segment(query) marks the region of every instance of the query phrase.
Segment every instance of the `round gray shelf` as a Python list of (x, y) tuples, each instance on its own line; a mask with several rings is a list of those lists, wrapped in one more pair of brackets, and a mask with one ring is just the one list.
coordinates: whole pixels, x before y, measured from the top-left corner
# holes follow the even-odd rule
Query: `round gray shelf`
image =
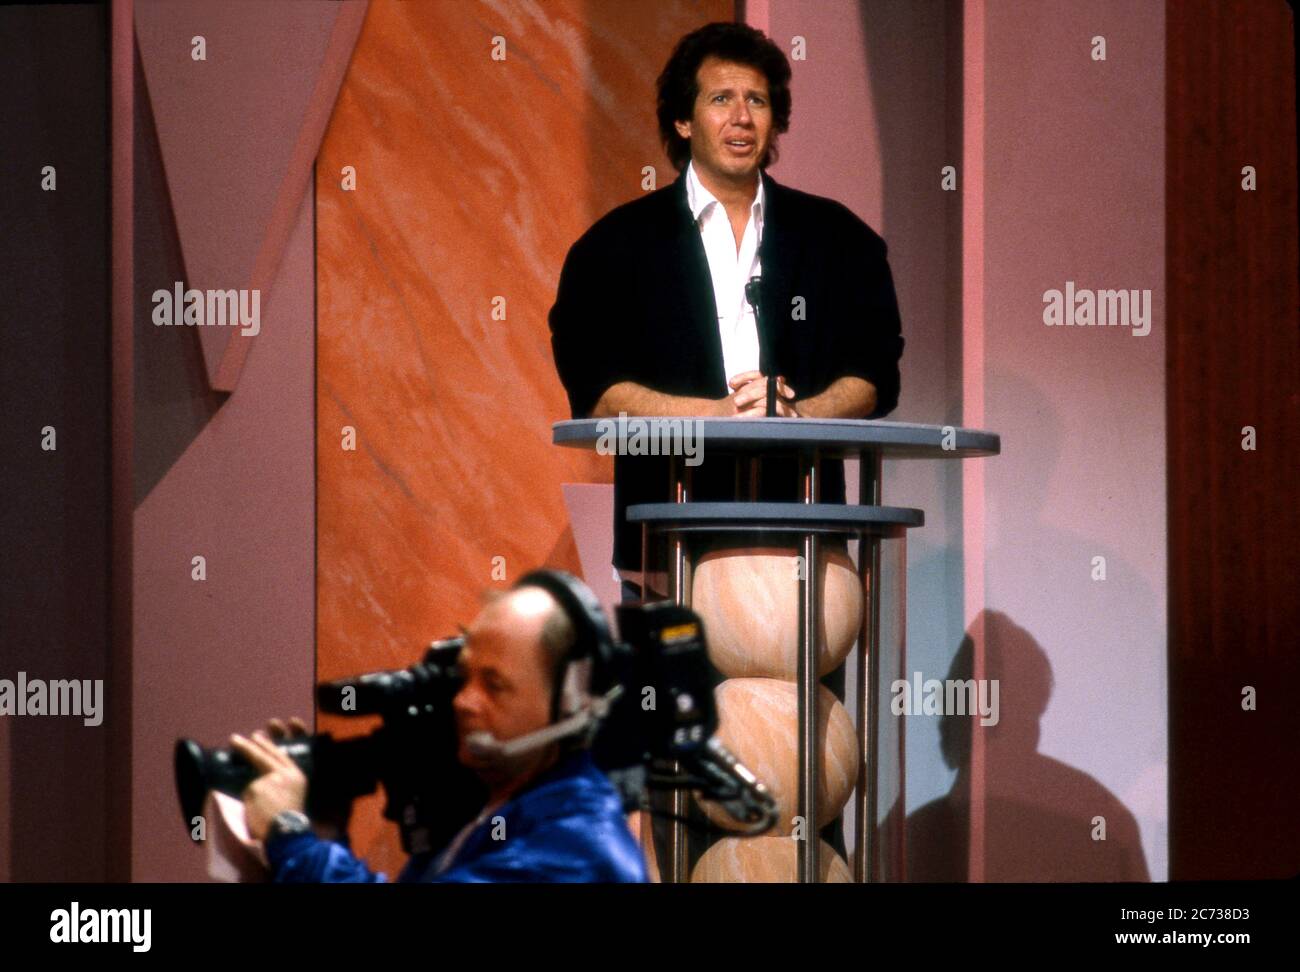
[(774, 418), (747, 419), (659, 417), (628, 417), (622, 420), (615, 418), (568, 420), (553, 424), (553, 443), (563, 446), (596, 449), (600, 440), (644, 430), (648, 441), (670, 439), (675, 429), (685, 431), (687, 422), (693, 435), (697, 433), (706, 453), (712, 448), (728, 453), (764, 452), (764, 456), (816, 450), (825, 457), (855, 458), (865, 450), (875, 450), (888, 459), (912, 458), (957, 459), (990, 456), (1000, 454), (1000, 437), (992, 432), (948, 426), (845, 419)]
[(638, 504), (628, 507), (627, 517), (630, 522), (670, 528), (678, 532), (718, 531), (860, 533), (891, 533), (925, 524), (923, 510), (907, 508), (879, 506), (736, 501)]

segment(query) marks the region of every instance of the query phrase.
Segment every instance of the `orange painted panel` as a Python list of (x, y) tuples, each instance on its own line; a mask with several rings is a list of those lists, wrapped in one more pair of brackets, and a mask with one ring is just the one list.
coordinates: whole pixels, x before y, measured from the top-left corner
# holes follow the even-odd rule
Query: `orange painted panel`
[[(566, 482), (609, 482), (612, 462), (550, 445), (550, 424), (570, 416), (553, 366), (546, 318), (567, 248), (598, 216), (642, 192), (643, 166), (655, 166), (660, 186), (676, 176), (657, 143), (654, 82), (677, 39), (704, 22), (733, 18), (732, 0), (655, 0), (648, 2), (553, 0), (544, 4), (501, 5), (473, 0), (376, 1), (369, 8), (317, 164), (318, 678), (414, 662), (427, 642), (475, 615), (483, 589), (504, 586), (538, 564), (579, 569), (560, 486)], [(355, 851), (392, 876), (403, 863), (395, 829), (382, 824), (378, 798), (358, 803), (352, 832)], [(370, 727), (321, 718), (321, 729), (350, 732)], [(504, 558), (505, 580), (492, 577), (496, 557)], [(355, 189), (344, 189), (345, 166), (355, 170)], [(493, 59), (495, 37), (504, 38), (504, 59)], [(345, 428), (355, 430), (355, 449), (345, 449)]]

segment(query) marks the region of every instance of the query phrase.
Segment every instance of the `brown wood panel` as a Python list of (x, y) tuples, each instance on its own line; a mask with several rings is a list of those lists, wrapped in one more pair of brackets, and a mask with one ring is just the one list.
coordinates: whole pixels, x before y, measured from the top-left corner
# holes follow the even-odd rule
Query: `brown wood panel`
[[(108, 126), (110, 15), (106, 7), (58, 6), (0, 7), (0, 60), (6, 81), (0, 92), (0, 185), (0, 302), (4, 316), (4, 350), (0, 358), (0, 559), (0, 680), (105, 680), (99, 725), (89, 726), (78, 716), (19, 715), (6, 707), (0, 729), (0, 882), (103, 881), (117, 876), (112, 810), (131, 782), (110, 746), (120, 728), (112, 652), (110, 561), (114, 511), (111, 476), (118, 457), (110, 444), (110, 199), (107, 171), (115, 145)], [(55, 188), (42, 189), (42, 168), (54, 166)], [(54, 429), (55, 449), (42, 448), (46, 426)]]
[[(1297, 499), (1300, 441), (1300, 286), (1298, 279), (1294, 25), (1292, 11), (1282, 0), (1171, 0), (1167, 5), (1167, 378), (1170, 644), (1169, 667), (1171, 879), (1277, 877), (1300, 872), (1300, 779), (1296, 778), (1300, 715), (1297, 656), (1300, 651), (1300, 504)], [(1257, 710), (1244, 712), (1241, 693), (1247, 685), (1257, 690)], [(1244, 191), (1242, 167), (1256, 168), (1257, 190)], [(1256, 429), (1256, 450), (1241, 447), (1246, 425)]]

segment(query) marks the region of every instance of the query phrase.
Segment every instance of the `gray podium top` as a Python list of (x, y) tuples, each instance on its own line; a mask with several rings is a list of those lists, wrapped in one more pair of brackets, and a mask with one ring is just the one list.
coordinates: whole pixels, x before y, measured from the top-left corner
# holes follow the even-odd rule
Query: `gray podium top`
[(634, 437), (639, 431), (648, 441), (661, 441), (667, 435), (688, 433), (699, 437), (705, 448), (730, 453), (798, 451), (809, 452), (815, 450), (825, 457), (856, 458), (864, 451), (875, 451), (889, 459), (912, 458), (957, 459), (990, 456), (1000, 454), (1000, 436), (985, 431), (948, 426), (847, 419), (775, 418), (743, 419), (627, 416), (623, 418), (567, 420), (553, 424), (553, 444), (577, 448), (598, 449), (601, 439), (617, 441), (621, 436)]

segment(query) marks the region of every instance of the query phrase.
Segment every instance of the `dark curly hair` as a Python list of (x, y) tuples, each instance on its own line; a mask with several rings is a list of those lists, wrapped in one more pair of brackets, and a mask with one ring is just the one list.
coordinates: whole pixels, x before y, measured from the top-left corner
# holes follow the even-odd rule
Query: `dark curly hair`
[(668, 157), (679, 173), (691, 159), (690, 140), (682, 138), (675, 129), (674, 122), (693, 119), (694, 104), (698, 96), (697, 72), (702, 62), (710, 56), (750, 66), (762, 72), (767, 80), (773, 119), (773, 129), (768, 148), (759, 164), (763, 169), (777, 160), (777, 135), (788, 131), (792, 102), (790, 87), (791, 69), (785, 54), (762, 32), (743, 23), (715, 22), (706, 25), (685, 36), (678, 42), (657, 81), (658, 96), (657, 113), (660, 137)]

